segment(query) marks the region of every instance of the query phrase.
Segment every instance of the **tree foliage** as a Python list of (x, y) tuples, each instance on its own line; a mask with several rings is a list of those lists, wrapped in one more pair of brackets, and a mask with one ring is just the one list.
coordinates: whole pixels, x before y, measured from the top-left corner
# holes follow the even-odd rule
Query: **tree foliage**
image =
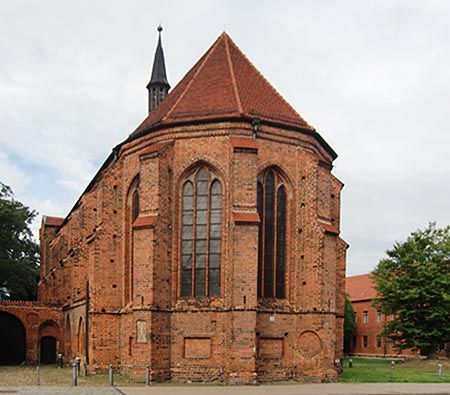
[(348, 353), (352, 350), (350, 350), (351, 339), (354, 331), (356, 327), (356, 321), (355, 312), (352, 304), (347, 294), (345, 294), (345, 301), (344, 324), (344, 352)]
[(426, 229), (413, 232), (404, 243), (396, 243), (392, 249), (387, 251), (387, 258), (381, 260), (372, 274), (379, 297), (376, 304), (385, 313), (395, 317), (391, 320), (387, 321), (384, 334), (393, 344), (397, 349), (415, 349), (420, 351), (422, 355), (429, 355), (437, 351), (444, 342), (450, 341), (450, 226), (440, 229), (433, 222)]
[(33, 240), (30, 226), (37, 213), (24, 205), (20, 202), (14, 199), (12, 189), (8, 186), (0, 182), (0, 299), (28, 300), (32, 300), (36, 299), (37, 293), (37, 284), (39, 273), (38, 269), (39, 263), (39, 249), (37, 244)]

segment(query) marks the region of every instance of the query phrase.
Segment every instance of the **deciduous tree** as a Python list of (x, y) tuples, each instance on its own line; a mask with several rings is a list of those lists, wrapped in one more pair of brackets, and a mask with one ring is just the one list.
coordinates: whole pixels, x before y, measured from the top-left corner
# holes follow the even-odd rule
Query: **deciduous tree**
[(440, 229), (433, 222), (426, 229), (413, 232), (405, 242), (395, 244), (393, 248), (387, 251), (387, 258), (381, 260), (373, 273), (374, 281), (379, 297), (376, 303), (383, 313), (391, 315), (392, 319), (387, 321), (384, 335), (399, 349), (415, 349), (420, 351), (422, 355), (431, 355), (437, 351), (444, 342), (450, 341), (450, 226)]
[(12, 189), (8, 186), (0, 182), (0, 299), (28, 300), (32, 300), (36, 299), (37, 291), (39, 256), (39, 250), (38, 245), (34, 242), (30, 226), (37, 213), (24, 205), (20, 202), (14, 199)]

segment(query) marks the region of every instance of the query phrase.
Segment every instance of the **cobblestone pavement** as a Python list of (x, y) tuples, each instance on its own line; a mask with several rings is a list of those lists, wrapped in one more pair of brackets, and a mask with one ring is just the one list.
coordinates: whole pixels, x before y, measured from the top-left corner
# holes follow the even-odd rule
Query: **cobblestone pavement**
[(0, 394), (9, 394), (46, 395), (117, 395), (122, 394), (114, 388), (104, 387), (62, 387), (42, 387), (30, 386), (28, 387), (0, 387)]
[[(37, 367), (26, 365), (24, 366), (0, 366), (0, 387), (16, 387), (35, 386), (37, 382)], [(40, 367), (40, 386), (45, 387), (55, 386), (62, 387), (70, 387), (72, 383), (72, 369), (68, 367), (59, 369), (51, 365), (45, 365)], [(79, 377), (78, 382), (79, 386), (107, 386), (108, 382), (108, 375), (91, 375), (87, 377)], [(130, 381), (128, 377), (115, 374), (115, 382), (118, 384), (129, 384)]]
[(429, 395), (450, 395), (450, 384), (418, 384), (388, 383), (366, 384), (341, 384), (299, 384), (252, 386), (242, 386), (238, 387), (232, 386), (187, 386), (183, 387), (179, 386), (155, 386), (150, 388), (140, 387), (118, 387), (124, 395), (237, 395), (342, 395), (414, 395), (418, 394)]

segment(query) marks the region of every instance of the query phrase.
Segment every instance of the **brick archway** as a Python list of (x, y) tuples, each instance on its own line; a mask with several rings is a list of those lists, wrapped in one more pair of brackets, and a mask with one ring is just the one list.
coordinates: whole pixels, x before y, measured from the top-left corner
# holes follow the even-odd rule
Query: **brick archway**
[(26, 330), (21, 320), (14, 315), (0, 310), (0, 365), (7, 365), (20, 364), (26, 360)]
[[(20, 326), (24, 331), (24, 350), (25, 356), (21, 362), (25, 361), (28, 363), (39, 363), (40, 341), (41, 337), (46, 336), (52, 336), (56, 338), (57, 344), (57, 352), (64, 352), (64, 344), (61, 340), (62, 332), (62, 314), (61, 309), (48, 304), (31, 301), (0, 301), (0, 315), (5, 314), (13, 317), (20, 322)], [(6, 330), (0, 321), (0, 361), (4, 349), (2, 339), (8, 339), (11, 331)], [(4, 334), (5, 330), (8, 333)]]

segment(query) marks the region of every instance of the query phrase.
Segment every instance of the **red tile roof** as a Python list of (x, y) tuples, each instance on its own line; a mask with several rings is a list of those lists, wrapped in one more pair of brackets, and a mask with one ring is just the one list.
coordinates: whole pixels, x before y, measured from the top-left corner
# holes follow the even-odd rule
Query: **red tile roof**
[(334, 225), (326, 223), (322, 223), (322, 222), (320, 223), (324, 230), (328, 233), (339, 235), (339, 231)]
[(256, 224), (260, 222), (259, 214), (256, 212), (245, 212), (233, 211), (233, 216), (234, 222), (239, 223)]
[(150, 216), (140, 216), (135, 220), (133, 224), (132, 223), (133, 228), (137, 229), (153, 227), (157, 221), (158, 217), (157, 215), (152, 215)]
[(231, 143), (234, 148), (242, 148), (258, 150), (258, 143), (255, 139), (251, 138), (234, 136), (231, 136), (230, 139)]
[(42, 221), (44, 225), (51, 226), (59, 226), (64, 222), (64, 218), (58, 217), (47, 216), (43, 216)]
[(149, 155), (160, 151), (168, 144), (155, 143), (149, 147), (141, 151), (140, 151), (139, 155), (142, 156)]
[(355, 301), (370, 300), (377, 298), (377, 293), (374, 287), (372, 279), (370, 277), (370, 273), (368, 274), (359, 275), (348, 277), (346, 279), (346, 292), (349, 296), (351, 301)]
[(263, 120), (314, 130), (282, 97), (270, 84), (240, 50), (228, 35), (224, 32), (178, 84), (159, 106), (154, 110), (130, 136), (132, 138), (144, 131), (160, 125), (201, 120), (234, 118), (239, 117), (259, 118)]

